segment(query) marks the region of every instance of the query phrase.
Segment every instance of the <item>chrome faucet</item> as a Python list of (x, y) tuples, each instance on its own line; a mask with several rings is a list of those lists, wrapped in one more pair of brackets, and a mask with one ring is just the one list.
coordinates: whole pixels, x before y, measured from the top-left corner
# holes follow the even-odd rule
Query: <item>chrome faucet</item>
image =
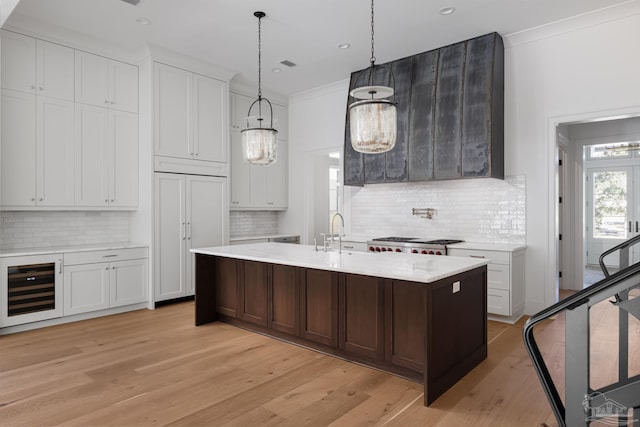
[[(334, 221), (336, 217), (339, 217), (341, 220), (342, 231), (344, 232), (344, 228), (345, 226), (344, 221), (344, 217), (338, 212), (336, 212), (332, 217), (331, 222), (330, 233), (332, 243), (334, 240)], [(342, 239), (341, 239), (343, 235), (339, 231), (338, 235), (339, 241), (339, 253), (341, 253), (342, 247)]]

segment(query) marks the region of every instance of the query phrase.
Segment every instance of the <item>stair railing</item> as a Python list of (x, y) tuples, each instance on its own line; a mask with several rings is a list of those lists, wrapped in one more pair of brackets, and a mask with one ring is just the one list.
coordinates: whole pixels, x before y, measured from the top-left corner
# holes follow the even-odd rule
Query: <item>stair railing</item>
[[(523, 340), (558, 424), (562, 427), (588, 426), (593, 421), (613, 416), (617, 417), (619, 425), (627, 426), (630, 421), (634, 427), (640, 427), (640, 375), (628, 377), (628, 314), (640, 319), (640, 296), (630, 297), (629, 290), (640, 287), (640, 261), (629, 266), (629, 249), (634, 245), (640, 243), (640, 236), (636, 236), (601, 254), (600, 263), (605, 274), (604, 279), (549, 307), (532, 316), (526, 323), (523, 330)], [(618, 381), (605, 387), (595, 390), (590, 387), (590, 338), (589, 309), (594, 305), (615, 296), (613, 303), (619, 308), (620, 323), (619, 336), (619, 374)], [(563, 402), (534, 337), (533, 330), (536, 325), (565, 310), (565, 398)], [(611, 275), (604, 265), (603, 258), (618, 251), (620, 255), (620, 270)]]

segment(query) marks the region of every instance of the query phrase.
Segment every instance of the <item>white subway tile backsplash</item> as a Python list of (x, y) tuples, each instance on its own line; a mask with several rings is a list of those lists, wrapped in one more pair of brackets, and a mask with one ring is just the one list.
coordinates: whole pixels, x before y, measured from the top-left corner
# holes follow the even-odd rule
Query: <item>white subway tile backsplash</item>
[(76, 245), (95, 244), (129, 241), (129, 212), (112, 211), (1, 211), (0, 216), (0, 249), (4, 250)]
[[(459, 180), (418, 183), (379, 184), (366, 186), (351, 197), (351, 234), (374, 237), (391, 236), (411, 236), (437, 238), (454, 238), (470, 241), (494, 243), (510, 243), (521, 244), (526, 243), (525, 226), (525, 176), (511, 176), (504, 180), (490, 179)], [(437, 212), (431, 220), (412, 215), (412, 208), (434, 208)]]
[(273, 211), (230, 211), (230, 237), (238, 237), (258, 235), (278, 234), (277, 212)]

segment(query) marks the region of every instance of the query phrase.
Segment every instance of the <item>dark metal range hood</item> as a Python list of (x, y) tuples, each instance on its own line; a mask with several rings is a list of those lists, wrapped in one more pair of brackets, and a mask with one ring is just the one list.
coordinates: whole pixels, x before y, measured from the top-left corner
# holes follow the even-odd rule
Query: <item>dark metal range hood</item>
[[(360, 186), (364, 184), (490, 177), (504, 179), (504, 48), (501, 36), (495, 32), (482, 36), (409, 57), (389, 62), (395, 81), (395, 98), (398, 105), (398, 131), (396, 145), (392, 150), (383, 154), (363, 154), (351, 148), (348, 110), (346, 119), (344, 157), (344, 184)], [(361, 70), (351, 74), (350, 90), (356, 86), (357, 77)], [(374, 84), (383, 84), (375, 78), (385, 78), (384, 73), (374, 73)]]

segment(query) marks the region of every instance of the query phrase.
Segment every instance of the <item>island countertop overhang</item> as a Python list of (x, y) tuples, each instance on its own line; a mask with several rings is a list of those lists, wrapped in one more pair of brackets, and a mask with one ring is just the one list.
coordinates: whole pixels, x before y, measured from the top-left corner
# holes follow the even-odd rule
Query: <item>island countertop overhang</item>
[(371, 253), (344, 251), (340, 253), (336, 251), (325, 252), (321, 249), (316, 251), (314, 246), (271, 242), (229, 246), (223, 246), (191, 249), (192, 253), (285, 265), (363, 275), (422, 283), (430, 283), (489, 264), (490, 260), (465, 257), (393, 253)]

